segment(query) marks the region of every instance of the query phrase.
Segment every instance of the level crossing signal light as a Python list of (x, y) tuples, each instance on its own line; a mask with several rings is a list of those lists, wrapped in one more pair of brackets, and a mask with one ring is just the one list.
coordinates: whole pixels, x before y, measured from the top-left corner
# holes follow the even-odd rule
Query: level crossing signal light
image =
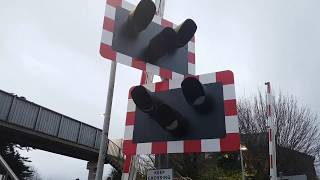
[[(150, 61), (155, 61), (161, 57), (165, 56), (166, 54), (171, 53), (177, 49), (183, 47), (191, 40), (194, 35), (196, 31), (197, 27), (196, 23), (191, 19), (187, 19), (180, 25), (174, 29), (170, 27), (166, 27), (157, 34), (153, 35), (154, 36), (148, 43), (148, 45), (144, 53), (144, 60), (149, 62)], [(141, 0), (137, 6), (134, 11), (129, 14), (128, 19), (126, 23), (126, 27), (129, 37), (136, 36), (141, 32), (147, 28), (150, 23), (151, 23), (156, 11), (156, 7), (152, 0)], [(131, 40), (136, 40), (134, 39), (128, 39)]]
[(133, 58), (135, 60), (142, 61), (144, 64), (149, 63), (162, 68), (184, 75), (188, 75), (190, 70), (189, 64), (190, 58), (190, 49), (194, 49), (194, 46), (188, 48), (188, 43), (193, 38), (197, 28), (196, 23), (191, 19), (187, 19), (180, 25), (176, 27), (166, 25), (161, 23), (164, 19), (160, 19), (161, 22), (153, 22), (156, 10), (156, 6), (152, 0), (141, 0), (135, 9), (131, 11), (121, 7), (116, 7), (115, 14), (115, 19), (112, 26), (113, 27), (112, 34), (112, 50)]
[(187, 77), (180, 83), (180, 88), (164, 91), (152, 92), (143, 86), (142, 85), (136, 86), (131, 90), (131, 97), (136, 106), (136, 122), (133, 134), (133, 141), (137, 143), (161, 141), (186, 140), (212, 138), (220, 138), (226, 136), (225, 124), (224, 105), (222, 84), (218, 82), (217, 83), (203, 84), (195, 77)]

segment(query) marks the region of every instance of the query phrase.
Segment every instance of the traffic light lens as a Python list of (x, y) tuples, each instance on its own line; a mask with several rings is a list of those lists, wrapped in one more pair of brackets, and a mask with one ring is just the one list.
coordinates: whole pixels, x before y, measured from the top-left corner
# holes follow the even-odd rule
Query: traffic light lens
[(197, 98), (196, 98), (192, 104), (195, 106), (198, 106), (204, 103), (206, 98), (205, 96), (201, 96)]
[(133, 100), (137, 107), (142, 111), (148, 113), (152, 112), (154, 109), (154, 104), (152, 99), (146, 88), (140, 85), (141, 86), (137, 86), (132, 89), (131, 94)]
[(178, 120), (174, 120), (170, 125), (166, 126), (166, 129), (170, 131), (172, 131), (178, 128), (179, 123)]

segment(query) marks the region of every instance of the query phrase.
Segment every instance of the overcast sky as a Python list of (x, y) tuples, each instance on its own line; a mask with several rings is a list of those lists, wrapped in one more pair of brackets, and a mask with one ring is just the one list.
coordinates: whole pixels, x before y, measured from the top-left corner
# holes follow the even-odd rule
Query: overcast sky
[[(320, 1), (316, 0), (223, 0), (172, 0), (166, 1), (165, 12), (165, 18), (178, 24), (187, 18), (193, 18), (198, 26), (196, 37), (196, 70), (197, 74), (207, 73), (229, 69), (233, 71), (236, 79), (236, 91), (238, 97), (250, 96), (259, 89), (264, 91), (264, 82), (271, 81), (275, 90), (296, 96), (302, 104), (309, 105), (314, 112), (320, 113), (319, 96), (320, 40)], [(103, 119), (98, 115), (104, 112), (107, 90), (110, 62), (99, 55), (99, 48), (104, 12), (105, 0), (57, 0), (53, 1), (43, 0), (0, 0), (0, 89), (23, 96), (32, 101), (97, 127), (102, 127)], [(32, 159), (32, 164), (44, 179), (83, 179), (87, 178), (86, 162), (38, 150), (27, 152), (21, 152)], [(122, 65), (118, 65), (109, 138), (118, 139), (123, 137), (128, 88), (139, 83), (140, 71)], [(138, 0), (129, 0), (135, 4)]]

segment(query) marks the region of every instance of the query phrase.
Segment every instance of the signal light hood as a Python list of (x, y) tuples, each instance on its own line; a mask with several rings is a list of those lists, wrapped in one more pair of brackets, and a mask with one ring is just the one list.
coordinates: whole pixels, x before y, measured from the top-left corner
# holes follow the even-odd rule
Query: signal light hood
[(185, 98), (188, 103), (195, 108), (195, 110), (202, 112), (206, 112), (211, 110), (213, 108), (212, 107), (209, 102), (209, 101), (213, 100), (207, 95), (204, 87), (198, 79), (194, 77), (188, 77), (184, 79), (181, 84), (182, 91)]
[(151, 22), (154, 16), (156, 11), (156, 7), (153, 1), (149, 0), (141, 0), (133, 12), (130, 13), (127, 23), (128, 23), (128, 27), (129, 33), (134, 34), (136, 34), (142, 31), (147, 28), (147, 27)]

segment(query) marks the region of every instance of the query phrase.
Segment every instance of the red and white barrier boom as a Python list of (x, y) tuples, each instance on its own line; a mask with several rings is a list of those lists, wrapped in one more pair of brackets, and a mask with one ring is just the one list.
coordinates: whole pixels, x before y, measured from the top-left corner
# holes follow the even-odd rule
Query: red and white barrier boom
[(277, 180), (277, 176), (276, 157), (276, 141), (275, 137), (276, 133), (276, 126), (274, 120), (273, 111), (272, 100), (271, 87), (270, 82), (265, 83), (265, 84), (267, 87), (267, 108), (268, 126), (269, 152), (269, 159), (270, 175), (270, 179), (273, 180)]

